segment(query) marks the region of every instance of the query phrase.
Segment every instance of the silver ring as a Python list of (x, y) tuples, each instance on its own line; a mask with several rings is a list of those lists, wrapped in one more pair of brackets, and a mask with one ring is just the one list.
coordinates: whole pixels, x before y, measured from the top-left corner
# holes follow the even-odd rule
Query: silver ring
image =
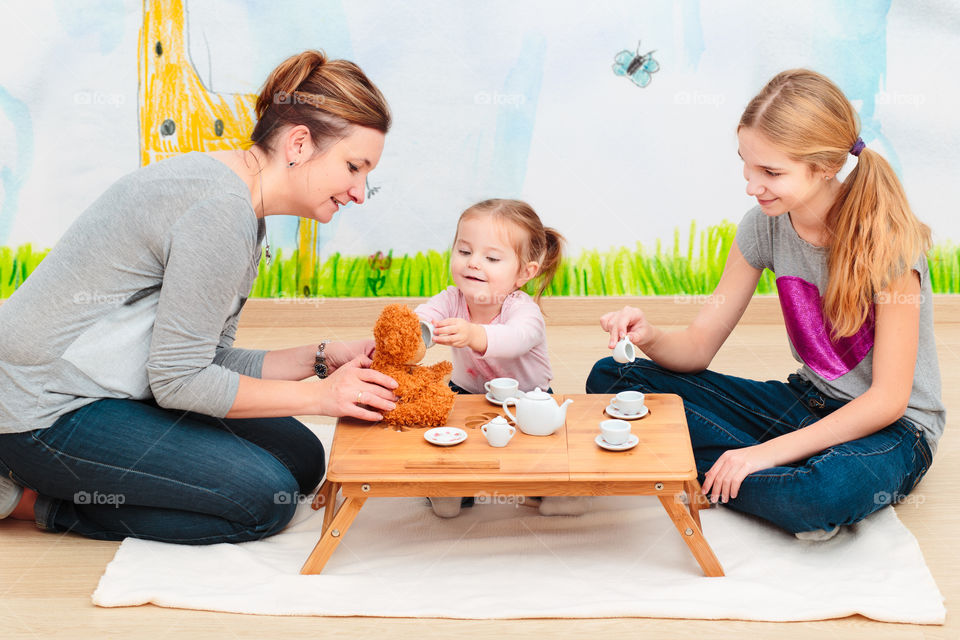
[(361, 391), (362, 392), (358, 392), (356, 403), (358, 404), (362, 403), (362, 396), (363, 392)]

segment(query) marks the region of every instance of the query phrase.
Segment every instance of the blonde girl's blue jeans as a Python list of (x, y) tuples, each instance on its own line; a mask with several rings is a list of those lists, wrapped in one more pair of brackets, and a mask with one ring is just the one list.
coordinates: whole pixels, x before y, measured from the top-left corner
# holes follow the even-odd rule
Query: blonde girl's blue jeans
[[(900, 502), (918, 483), (933, 462), (931, 452), (920, 429), (910, 420), (903, 418), (864, 438), (837, 445), (799, 462), (753, 472), (744, 479), (737, 497), (728, 501), (727, 506), (763, 518), (793, 533), (855, 523), (883, 506)], [(845, 402), (825, 395), (798, 374), (791, 374), (786, 381), (756, 381), (707, 371), (679, 374), (642, 359), (622, 365), (607, 357), (595, 364), (586, 382), (587, 393), (614, 393), (629, 389), (650, 393), (673, 393), (682, 396), (700, 482), (722, 453), (731, 449), (751, 446), (805, 427), (843, 406)]]

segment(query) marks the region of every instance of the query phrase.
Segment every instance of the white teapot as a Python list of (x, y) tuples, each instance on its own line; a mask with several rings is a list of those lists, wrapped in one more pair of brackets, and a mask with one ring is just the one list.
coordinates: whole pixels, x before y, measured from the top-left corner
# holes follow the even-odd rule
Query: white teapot
[[(538, 387), (534, 391), (525, 393), (522, 397), (506, 399), (503, 403), (503, 410), (517, 425), (520, 430), (528, 435), (543, 436), (550, 435), (562, 427), (566, 419), (567, 406), (572, 403), (573, 399), (567, 399), (563, 404), (558, 406), (551, 396)], [(513, 415), (508, 408), (509, 403), (517, 406), (517, 416)]]

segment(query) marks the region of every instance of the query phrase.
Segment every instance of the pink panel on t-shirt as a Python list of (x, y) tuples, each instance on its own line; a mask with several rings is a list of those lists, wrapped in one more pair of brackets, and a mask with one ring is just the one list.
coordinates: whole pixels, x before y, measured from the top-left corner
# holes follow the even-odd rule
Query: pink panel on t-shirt
[(821, 299), (817, 285), (795, 276), (783, 276), (776, 279), (780, 302), (788, 335), (796, 351), (807, 366), (826, 380), (834, 380), (846, 374), (858, 365), (874, 346), (874, 315), (872, 307), (866, 320), (856, 334), (834, 342), (830, 338), (830, 325), (823, 315)]

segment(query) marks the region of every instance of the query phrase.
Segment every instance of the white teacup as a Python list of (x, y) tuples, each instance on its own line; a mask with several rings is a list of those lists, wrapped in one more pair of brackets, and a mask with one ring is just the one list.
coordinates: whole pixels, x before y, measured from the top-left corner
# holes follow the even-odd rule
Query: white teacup
[(616, 362), (623, 363), (634, 362), (636, 355), (636, 348), (628, 338), (624, 337), (615, 345), (613, 352), (613, 357)]
[(489, 394), (495, 399), (502, 402), (510, 398), (515, 398), (519, 396), (519, 383), (516, 379), (510, 378), (496, 378), (484, 383), (484, 387)]
[(614, 419), (605, 420), (600, 423), (600, 427), (603, 440), (610, 445), (620, 445), (627, 442), (631, 434), (631, 427), (630, 423), (624, 420)]
[(636, 415), (643, 411), (645, 399), (645, 395), (640, 391), (623, 391), (615, 395), (611, 403), (616, 410), (625, 415)]
[(503, 416), (498, 416), (481, 427), (481, 430), (491, 447), (505, 447), (515, 434), (516, 428), (510, 425)]
[(422, 320), (420, 322), (420, 328), (423, 341), (427, 348), (434, 346), (434, 332), (432, 323)]

